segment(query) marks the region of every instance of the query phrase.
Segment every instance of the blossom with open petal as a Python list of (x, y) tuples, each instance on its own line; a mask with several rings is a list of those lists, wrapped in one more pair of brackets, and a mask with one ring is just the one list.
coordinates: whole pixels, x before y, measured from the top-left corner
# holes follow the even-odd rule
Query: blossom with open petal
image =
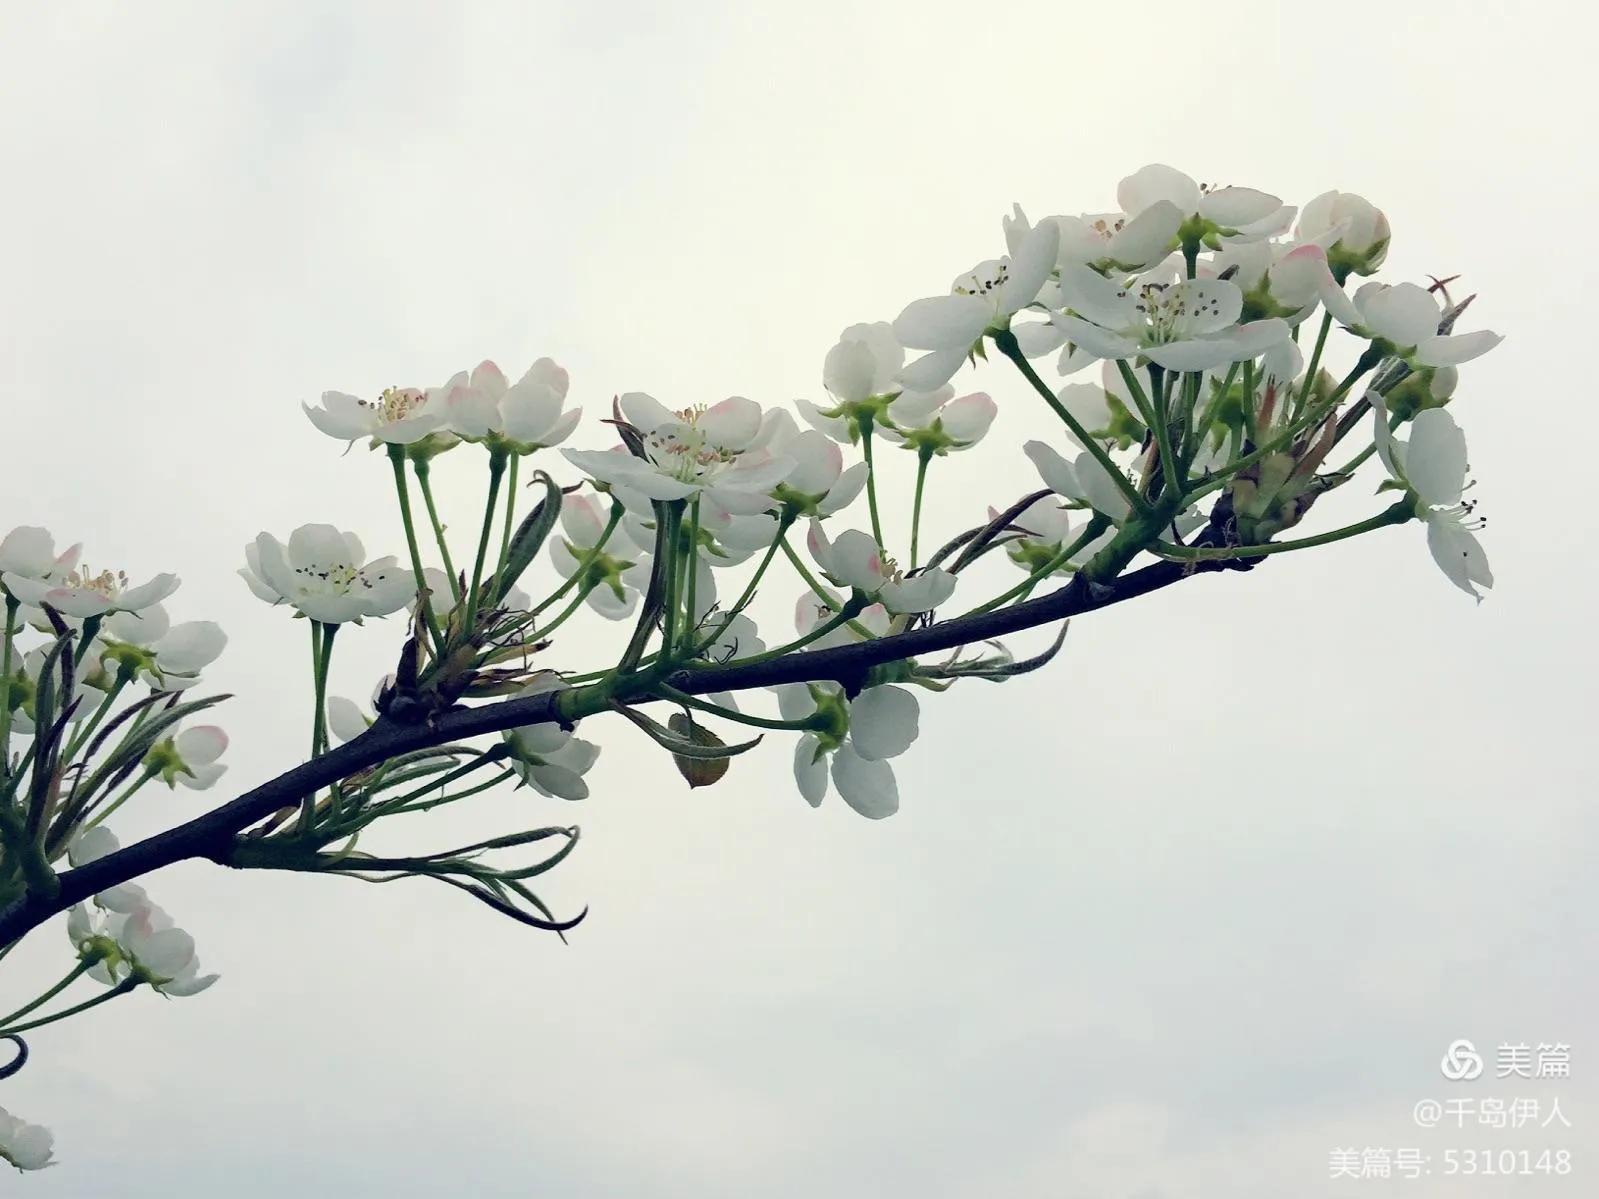
[(606, 619), (624, 620), (633, 612), (642, 590), (647, 587), (651, 570), (650, 554), (645, 550), (628, 551), (629, 540), (613, 537), (601, 545), (608, 522), (597, 499), (575, 493), (565, 498), (560, 516), (563, 537), (551, 537), (549, 554), (552, 562), (563, 578), (570, 578), (581, 569), (582, 576), (575, 585), (583, 589), (587, 605)]
[(902, 345), (931, 352), (906, 366), (899, 374), (900, 385), (915, 391), (933, 391), (947, 382), (987, 334), (1008, 330), (1012, 316), (1034, 302), (1055, 268), (1060, 233), (1057, 224), (1044, 221), (1027, 232), (1010, 256), (983, 262), (954, 280), (950, 294), (912, 301), (893, 322), (892, 331)]
[(520, 454), (559, 444), (571, 434), (581, 417), (580, 408), (562, 412), (569, 385), (568, 373), (549, 358), (539, 358), (515, 385), (509, 384), (503, 372), (492, 361), (485, 361), (473, 370), (465, 384), (450, 387), (445, 400), (447, 425), (451, 432), (467, 440), (487, 442)]
[(53, 1134), (45, 1127), (29, 1123), (0, 1108), (0, 1158), (20, 1171), (40, 1170), (56, 1164), (51, 1159), (53, 1152)]
[(1374, 416), (1374, 437), (1378, 455), (1392, 477), (1415, 497), (1417, 515), (1426, 524), (1428, 545), (1436, 563), (1452, 583), (1481, 602), (1477, 587), (1492, 588), (1493, 578), (1487, 557), (1475, 533), (1484, 523), (1474, 515), (1475, 503), (1463, 500), (1469, 466), (1465, 437), (1451, 415), (1442, 408), (1426, 409), (1415, 416), (1408, 441), (1395, 437), (1389, 426), (1389, 415), (1380, 395), (1369, 392)]
[[(581, 800), (588, 796), (588, 787), (583, 777), (599, 757), (599, 747), (574, 735), (555, 721), (515, 727), (502, 732), (502, 738), (512, 751), (509, 767), (521, 778), (542, 795), (570, 800)], [(515, 694), (517, 698), (569, 689), (569, 684), (552, 672), (543, 672)]]
[(0, 542), (0, 585), (10, 590), (4, 583), (7, 578), (17, 578), (53, 584), (72, 573), (81, 554), (81, 542), (56, 555), (53, 538), (47, 529), (35, 526), (20, 526), (11, 530)]
[(913, 613), (931, 610), (950, 597), (955, 587), (956, 576), (937, 568), (923, 570), (909, 577), (904, 576), (891, 560), (884, 559), (873, 536), (859, 530), (846, 530), (833, 541), (828, 538), (819, 521), (812, 519), (807, 542), (811, 553), (829, 580), (838, 585), (852, 588), (877, 599), (892, 613)]
[(1283, 205), (1278, 197), (1251, 188), (1233, 187), (1212, 188), (1200, 185), (1184, 173), (1164, 164), (1149, 164), (1120, 181), (1117, 191), (1117, 199), (1124, 212), (1133, 218), (1158, 205), (1169, 204), (1180, 214), (1180, 223), (1198, 219), (1210, 234), (1232, 239), (1250, 240), (1271, 236), (1285, 229), (1293, 219), (1294, 208)]
[(943, 455), (973, 447), (986, 435), (997, 413), (997, 407), (989, 395), (979, 392), (953, 399), (954, 389), (947, 386), (934, 393), (908, 393), (901, 395), (892, 408), (893, 426), (883, 426), (882, 434), (885, 439), (928, 454)]
[(1068, 461), (1049, 444), (1032, 439), (1023, 445), (1024, 451), (1034, 464), (1044, 483), (1058, 494), (1086, 505), (1117, 523), (1125, 520), (1131, 511), (1127, 497), (1096, 456), (1085, 449), (1072, 461)]
[[(1052, 496), (1044, 496), (1034, 502), (1013, 518), (1009, 527), (1020, 535), (1005, 542), (1005, 550), (1011, 561), (1029, 573), (1040, 570), (1054, 561), (1079, 534), (1071, 518), (1070, 510)], [(1090, 561), (1098, 551), (1116, 536), (1116, 528), (1110, 527), (1054, 567), (1057, 573), (1072, 570)], [(990, 506), (990, 521), (998, 517), (998, 511)]]
[(411, 445), (444, 428), (447, 415), (437, 389), (401, 388), (386, 388), (375, 402), (337, 391), (323, 392), (319, 408), (301, 403), (306, 415), (320, 431), (345, 442), (369, 437), (373, 446), (381, 444)]
[[(894, 618), (881, 603), (874, 603), (861, 610), (851, 622), (843, 623), (809, 643), (804, 649), (824, 649), (889, 635), (893, 631), (896, 619), (903, 623), (906, 617)], [(802, 637), (808, 635), (819, 626), (834, 619), (840, 606), (839, 597), (830, 595), (825, 598), (808, 589), (795, 603), (795, 629)]]
[(390, 555), (364, 564), (365, 550), (356, 535), (325, 524), (308, 524), (293, 531), (286, 547), (269, 533), (263, 532), (245, 549), (247, 565), (238, 572), (255, 595), (269, 603), (289, 603), (308, 618), (326, 623), (360, 622), (363, 617), (387, 615), (404, 607), (414, 594), (414, 577)]
[(172, 626), (163, 605), (154, 604), (138, 612), (118, 611), (105, 618), (97, 644), (107, 646), (108, 656), (137, 670), (142, 681), (158, 691), (180, 691), (198, 684), (200, 672), (218, 658), (227, 644), (227, 636), (218, 624), (210, 621), (186, 621)]
[(1191, 279), (1172, 284), (1148, 283), (1133, 285), (1114, 282), (1083, 266), (1063, 269), (1060, 292), (1070, 312), (1052, 318), (1073, 344), (1094, 357), (1126, 361), (1142, 356), (1169, 370), (1198, 371), (1255, 356), (1290, 336), (1289, 325), (1274, 317), (1238, 326), (1243, 297), (1236, 285), (1224, 280)]
[(673, 412), (645, 393), (629, 393), (619, 398), (620, 409), (642, 439), (642, 457), (621, 449), (609, 451), (562, 451), (572, 463), (599, 482), (627, 487), (652, 500), (673, 501), (704, 495), (728, 512), (758, 513), (770, 506), (769, 490), (784, 481), (794, 462), (755, 444), (763, 429), (760, 405), (742, 397), (732, 397), (711, 406)]
[(169, 786), (181, 785), (188, 789), (201, 790), (210, 788), (227, 772), (227, 766), (218, 761), (230, 742), (224, 730), (215, 725), (199, 725), (185, 728), (173, 737), (165, 739), (150, 750), (145, 759), (145, 768), (155, 770)]
[(75, 566), (64, 573), (53, 571), (38, 577), (10, 571), (0, 576), (6, 590), (22, 603), (38, 607), (47, 606), (68, 617), (82, 618), (101, 617), (114, 612), (138, 612), (170, 596), (180, 585), (175, 574), (162, 573), (137, 586), (131, 586), (127, 576), (119, 571), (104, 570), (91, 574), (87, 568)]
[(1440, 334), (1438, 330), (1443, 314), (1437, 297), (1427, 289), (1409, 282), (1389, 285), (1373, 281), (1360, 286), (1352, 298), (1345, 294), (1323, 261), (1321, 269), (1321, 299), (1328, 312), (1342, 324), (1365, 336), (1387, 342), (1396, 353), (1417, 365), (1435, 367), (1459, 365), (1487, 353), (1503, 340), (1501, 335), (1484, 329), (1464, 334)]
[(787, 684), (775, 688), (782, 717), (790, 721), (806, 720), (825, 708), (833, 717), (833, 731), (803, 733), (795, 747), (794, 774), (800, 793), (815, 808), (826, 795), (829, 772), (835, 789), (852, 809), (869, 819), (881, 819), (899, 810), (897, 783), (887, 759), (903, 754), (916, 739), (919, 729), (919, 704), (912, 691), (892, 685), (869, 687), (847, 702), (841, 685), (830, 683)]
[(147, 903), (120, 917), (114, 917), (109, 923), (112, 934), (123, 949), (130, 962), (132, 975), (162, 994), (177, 997), (192, 996), (208, 988), (220, 977), (216, 974), (200, 975), (193, 936), (176, 926), (165, 911), (153, 903)]
[[(771, 451), (793, 462), (793, 466), (783, 481), (773, 489), (772, 496), (796, 514), (832, 515), (850, 505), (861, 494), (869, 471), (863, 461), (845, 468), (839, 442), (818, 429), (802, 430), (790, 426), (779, 431), (770, 442)], [(752, 548), (763, 548), (772, 542), (767, 540)], [(906, 397), (901, 395), (895, 404)]]

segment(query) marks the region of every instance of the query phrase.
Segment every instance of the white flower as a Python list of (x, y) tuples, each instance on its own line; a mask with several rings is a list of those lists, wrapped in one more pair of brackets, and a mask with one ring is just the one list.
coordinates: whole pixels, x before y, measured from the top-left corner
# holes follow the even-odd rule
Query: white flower
[(64, 578), (74, 570), (81, 553), (81, 544), (75, 544), (58, 556), (55, 552), (53, 538), (48, 530), (34, 526), (18, 526), (0, 540), (0, 584), (10, 577), (46, 582), (54, 582)]
[(931, 610), (949, 598), (955, 588), (956, 576), (936, 568), (921, 571), (910, 577), (904, 577), (892, 561), (883, 558), (875, 540), (868, 534), (859, 530), (847, 530), (830, 542), (819, 521), (812, 519), (807, 542), (811, 553), (829, 579), (837, 585), (850, 587), (879, 600), (890, 613), (913, 613)]
[(317, 428), (330, 436), (347, 442), (368, 436), (374, 446), (380, 444), (410, 445), (443, 428), (446, 416), (438, 389), (388, 388), (374, 402), (336, 391), (323, 392), (318, 409), (302, 403), (303, 410)]
[(1329, 313), (1342, 324), (1360, 334), (1390, 343), (1399, 355), (1418, 365), (1435, 367), (1459, 365), (1487, 353), (1503, 340), (1502, 335), (1484, 330), (1458, 335), (1442, 335), (1437, 331), (1443, 314), (1436, 296), (1425, 288), (1409, 282), (1392, 285), (1370, 282), (1359, 287), (1352, 299), (1337, 285), (1323, 258), (1320, 267), (1322, 301)]
[[(1057, 266), (1077, 265), (1132, 271), (1148, 269), (1163, 260), (1173, 247), (1182, 218), (1180, 210), (1168, 201), (1158, 201), (1131, 218), (1119, 213), (1050, 217), (1060, 230)], [(1018, 208), (1018, 217), (1025, 221)]]
[(1289, 325), (1275, 317), (1241, 326), (1236, 324), (1242, 309), (1242, 294), (1228, 281), (1197, 279), (1169, 283), (1118, 284), (1085, 267), (1067, 267), (1061, 273), (1061, 298), (1074, 315), (1054, 315), (1054, 322), (1078, 348), (1097, 358), (1124, 360), (1142, 356), (1170, 370), (1198, 371), (1255, 356), (1290, 335)]
[(28, 1123), (0, 1108), (0, 1157), (20, 1171), (40, 1170), (55, 1164), (51, 1159), (53, 1151), (53, 1136), (47, 1128)]
[(761, 407), (744, 397), (731, 397), (708, 408), (695, 408), (674, 413), (644, 393), (628, 393), (620, 398), (621, 411), (642, 437), (644, 457), (637, 457), (623, 449), (608, 451), (562, 451), (569, 460), (596, 480), (633, 489), (651, 500), (672, 501), (703, 495), (728, 512), (759, 513), (771, 505), (767, 493), (785, 478), (794, 463), (755, 444), (762, 430)]
[[(792, 461), (793, 466), (783, 482), (773, 489), (774, 498), (793, 505), (796, 511), (827, 516), (842, 510), (858, 497), (865, 484), (868, 473), (865, 462), (858, 462), (845, 469), (839, 442), (849, 439), (846, 431), (843, 435), (822, 427), (825, 416), (811, 421), (819, 427), (801, 431), (789, 421), (775, 427), (769, 443), (772, 452)], [(805, 401), (797, 401), (803, 416), (812, 419)], [(771, 543), (769, 538), (750, 548), (760, 549)]]
[(562, 412), (569, 385), (568, 373), (548, 358), (539, 358), (517, 383), (511, 386), (496, 364), (487, 360), (474, 369), (465, 385), (450, 386), (446, 399), (448, 430), (467, 440), (480, 441), (492, 438), (507, 444), (516, 453), (529, 453), (539, 448), (557, 445), (568, 437), (580, 419), (581, 409)]
[(564, 538), (551, 538), (550, 559), (564, 579), (572, 577), (586, 558), (590, 558), (577, 585), (587, 589), (585, 600), (592, 609), (607, 619), (623, 620), (633, 612), (642, 590), (647, 587), (651, 570), (649, 553), (641, 551), (629, 557), (621, 540), (614, 537), (605, 544), (619, 553), (593, 552), (604, 536), (608, 520), (597, 500), (583, 495), (573, 495), (565, 497), (560, 518)]
[(228, 767), (218, 761), (230, 742), (224, 730), (215, 725), (202, 725), (185, 728), (170, 740), (170, 753), (173, 759), (162, 772), (163, 779), (171, 786), (175, 783), (194, 790), (210, 789), (226, 772)]
[[(52, 571), (42, 576), (32, 576), (8, 570), (0, 579), (6, 590), (22, 603), (38, 607), (48, 606), (67, 617), (85, 618), (100, 617), (113, 612), (138, 612), (166, 598), (179, 587), (179, 579), (175, 574), (163, 573), (137, 586), (131, 586), (125, 573), (106, 570), (91, 575), (86, 568), (75, 567), (62, 573)], [(67, 553), (76, 558), (76, 547)]]
[[(1123, 450), (1142, 443), (1146, 430), (1137, 414), (1137, 406), (1113, 360), (1103, 360), (1102, 385), (1087, 383), (1067, 383), (1056, 392), (1058, 401), (1080, 423), (1091, 438), (1107, 448)], [(1087, 449), (1071, 428), (1064, 430), (1072, 441)]]
[(1055, 265), (1060, 233), (1057, 224), (1045, 221), (1027, 231), (1009, 257), (984, 261), (954, 281), (949, 295), (915, 300), (893, 321), (892, 330), (899, 342), (908, 347), (932, 351), (901, 370), (898, 381), (908, 390), (933, 391), (947, 382), (987, 334), (1007, 330), (1012, 316), (1037, 300)]
[(169, 915), (157, 905), (146, 903), (123, 916), (110, 918), (108, 928), (131, 962), (133, 974), (162, 994), (178, 997), (192, 996), (210, 987), (219, 978), (217, 974), (199, 975), (199, 964), (192, 935), (175, 926)]
[(391, 555), (363, 565), (364, 550), (358, 537), (325, 524), (309, 524), (292, 532), (287, 547), (264, 531), (245, 550), (248, 565), (238, 572), (256, 596), (270, 603), (288, 602), (308, 618), (326, 623), (359, 622), (362, 617), (384, 615), (400, 610), (414, 594), (414, 580), (410, 572), (399, 567)]
[(1484, 550), (1474, 534), (1483, 522), (1474, 516), (1475, 503), (1462, 501), (1469, 466), (1465, 438), (1452, 416), (1442, 408), (1425, 409), (1414, 418), (1408, 443), (1395, 437), (1389, 427), (1389, 415), (1380, 395), (1369, 393), (1374, 415), (1374, 435), (1378, 454), (1391, 476), (1416, 496), (1418, 516), (1425, 522), (1429, 548), (1436, 563), (1453, 584), (1481, 601), (1477, 586), (1492, 588), (1493, 576)]
[(892, 685), (867, 688), (846, 705), (842, 686), (830, 683), (786, 684), (775, 688), (783, 720), (803, 721), (824, 707), (832, 710), (848, 730), (843, 736), (810, 732), (802, 734), (795, 748), (794, 773), (801, 795), (815, 808), (826, 795), (830, 760), (832, 783), (845, 802), (860, 815), (879, 820), (898, 811), (899, 799), (896, 780), (887, 760), (906, 751), (918, 735), (919, 703), (911, 691)]
[(1335, 263), (1361, 275), (1368, 275), (1379, 267), (1386, 256), (1391, 234), (1388, 220), (1383, 212), (1359, 195), (1331, 190), (1317, 196), (1304, 206), (1294, 233), (1302, 241), (1313, 241), (1324, 246)]
[(979, 392), (952, 399), (955, 390), (947, 386), (932, 393), (903, 393), (890, 408), (893, 426), (883, 426), (882, 433), (886, 440), (940, 455), (971, 448), (985, 436), (997, 413), (997, 406), (987, 394)]
[(1044, 483), (1058, 494), (1086, 505), (1117, 523), (1125, 520), (1131, 511), (1129, 503), (1121, 489), (1102, 464), (1091, 452), (1084, 450), (1070, 463), (1047, 443), (1034, 440), (1024, 444), (1024, 451), (1034, 464)]
[(1294, 208), (1283, 205), (1278, 197), (1251, 188), (1239, 187), (1207, 188), (1200, 185), (1184, 173), (1164, 164), (1149, 164), (1120, 181), (1117, 191), (1117, 199), (1124, 212), (1135, 218), (1149, 209), (1168, 204), (1179, 216), (1172, 228), (1174, 236), (1181, 224), (1197, 218), (1221, 236), (1243, 240), (1252, 240), (1274, 235), (1286, 228), (1293, 218)]
[(847, 327), (824, 360), (823, 385), (835, 398), (844, 403), (857, 403), (899, 391), (897, 376), (904, 363), (904, 351), (888, 322), (858, 323)]
[(701, 626), (701, 632), (714, 632), (715, 636), (703, 650), (703, 657), (712, 662), (720, 664), (761, 654), (766, 650), (766, 645), (759, 635), (756, 623), (747, 615), (739, 613), (730, 617), (714, 612), (707, 615)]
[[(858, 625), (872, 638), (886, 636), (892, 632), (895, 620), (880, 602), (866, 606), (850, 623), (842, 624), (808, 644), (805, 649), (822, 649), (859, 642), (868, 638), (851, 626)], [(795, 627), (800, 636), (806, 636), (820, 625), (832, 620), (836, 614), (838, 603), (836, 596), (831, 604), (813, 591), (807, 591), (797, 601), (795, 611)]]
[(140, 678), (154, 689), (166, 691), (184, 690), (198, 683), (200, 672), (218, 658), (227, 644), (227, 636), (218, 624), (210, 621), (190, 621), (172, 625), (163, 606), (155, 603), (137, 613), (120, 611), (107, 616), (101, 630), (102, 638), (147, 651), (148, 655), (136, 655), (141, 667)]
[(338, 742), (347, 742), (365, 733), (373, 722), (373, 718), (366, 715), (354, 701), (344, 696), (328, 696), (326, 703), (326, 721), (329, 733)]

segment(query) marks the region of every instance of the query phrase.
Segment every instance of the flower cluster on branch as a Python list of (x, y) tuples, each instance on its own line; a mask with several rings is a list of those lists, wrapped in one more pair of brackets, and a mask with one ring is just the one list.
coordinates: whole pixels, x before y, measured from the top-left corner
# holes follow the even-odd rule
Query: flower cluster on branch
[[(1158, 163), (1120, 181), (1116, 211), (1031, 218), (1018, 206), (1000, 222), (998, 254), (957, 275), (947, 294), (912, 300), (894, 319), (850, 324), (821, 358), (820, 392), (785, 408), (738, 396), (675, 407), (636, 391), (584, 410), (560, 365), (541, 357), (516, 381), (488, 360), (437, 385), (391, 386), (362, 396), (330, 391), (304, 410), (317, 431), (382, 453), (347, 461), (393, 493), (395, 554), (371, 558), (359, 536), (324, 523), (254, 538), (238, 571), (252, 595), (301, 623), (311, 647), (307, 743), (279, 777), (153, 837), (122, 847), (106, 822), (151, 787), (213, 788), (225, 774), (226, 733), (196, 719), (226, 696), (191, 697), (227, 642), (215, 623), (168, 619), (177, 577), (91, 570), (40, 527), (16, 527), (0, 541), (0, 962), (30, 931), (63, 914), (74, 959), (62, 979), (0, 1021), (0, 1034), (28, 1058), (21, 1035), (141, 988), (183, 997), (210, 987), (191, 938), (145, 892), (143, 876), (176, 861), (441, 883), (527, 926), (564, 934), (583, 917), (552, 912), (534, 886), (576, 847), (579, 829), (560, 818), (458, 846), (377, 855), (361, 839), (378, 822), (426, 842), (427, 820), (398, 821), (502, 787), (528, 789), (531, 812), (589, 799), (602, 722), (654, 743), (693, 787), (722, 784), (733, 761), (773, 737), (788, 745), (798, 795), (819, 806), (831, 788), (857, 814), (880, 820), (902, 802), (891, 761), (914, 749), (924, 700), (966, 679), (997, 682), (1044, 667), (1062, 647), (1066, 619), (1207, 574), (1417, 521), (1445, 578), (1474, 597), (1491, 584), (1463, 435), (1452, 414), (1465, 365), (1497, 345), (1498, 334), (1454, 328), (1467, 305), (1442, 282), (1377, 281), (1391, 241), (1388, 217), (1361, 196), (1331, 190), (1297, 209), (1255, 188), (1207, 186)], [(998, 451), (1032, 483), (974, 505), (968, 528), (925, 530), (926, 498), (1002, 420), (1032, 434)], [(381, 621), (395, 643), (395, 668), (361, 701), (329, 693), (335, 644)], [(453, 537), (434, 498), (434, 469), (471, 459), (484, 482), (479, 525)], [(1356, 522), (1285, 538), (1372, 460), (1373, 491), (1391, 494)], [(25, 1171), (51, 1164), (51, 1135), (0, 1110), (0, 1158)], [(609, 653), (574, 656), (569, 621), (616, 629)], [(1057, 635), (1043, 651), (1018, 660), (1000, 638), (1052, 625)], [(99, 989), (76, 1003), (63, 993), (81, 981)], [(596, 434), (587, 448), (564, 448), (582, 427)], [(956, 382), (982, 365), (982, 391)]]

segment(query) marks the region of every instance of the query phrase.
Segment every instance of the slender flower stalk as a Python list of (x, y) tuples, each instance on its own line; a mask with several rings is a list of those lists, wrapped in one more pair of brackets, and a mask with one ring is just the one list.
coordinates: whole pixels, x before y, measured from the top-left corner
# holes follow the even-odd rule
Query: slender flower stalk
[(442, 524), (438, 515), (432, 491), (430, 464), (425, 460), (415, 460), (413, 466), (440, 553), (452, 598), (458, 602), (460, 598), (460, 587)]

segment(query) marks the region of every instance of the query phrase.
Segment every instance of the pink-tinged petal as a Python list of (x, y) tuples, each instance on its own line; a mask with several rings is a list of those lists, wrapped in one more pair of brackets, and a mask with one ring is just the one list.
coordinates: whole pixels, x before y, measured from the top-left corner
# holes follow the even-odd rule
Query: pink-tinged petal
[(641, 392), (629, 392), (622, 395), (618, 402), (625, 419), (646, 435), (661, 425), (680, 423), (680, 418), (651, 396)]
[(886, 583), (879, 593), (884, 607), (892, 613), (916, 613), (929, 611), (946, 601), (953, 593), (956, 583), (956, 576), (937, 568), (924, 571), (911, 577)]
[(896, 781), (891, 768), (886, 762), (866, 760), (846, 744), (834, 752), (832, 767), (833, 783), (843, 800), (859, 814), (870, 819), (882, 819), (895, 813), (900, 805)]
[(591, 547), (597, 544), (604, 533), (607, 517), (603, 515), (598, 500), (582, 495), (567, 496), (562, 508), (560, 518), (564, 531), (572, 542), (583, 547)]
[(819, 495), (825, 493), (838, 479), (843, 469), (843, 456), (839, 444), (817, 430), (808, 430), (794, 436), (784, 447), (784, 453), (795, 461), (794, 467), (785, 480), (788, 486), (805, 495)]
[(931, 351), (959, 351), (964, 355), (980, 338), (995, 314), (991, 301), (978, 296), (953, 294), (920, 299), (909, 304), (894, 321), (892, 328), (897, 339), (906, 346)]
[(907, 364), (898, 374), (898, 382), (904, 389), (919, 392), (932, 392), (947, 384), (966, 362), (968, 354), (968, 347), (931, 352)]
[(1442, 367), (1454, 366), (1470, 361), (1487, 353), (1499, 344), (1503, 339), (1502, 335), (1488, 331), (1477, 331), (1458, 335), (1435, 335), (1424, 338), (1416, 344), (1415, 360), (1419, 365)]
[(761, 428), (761, 410), (758, 404), (748, 398), (733, 396), (710, 407), (698, 418), (696, 425), (704, 437), (713, 444), (726, 449), (743, 450), (753, 442)]
[(472, 390), (483, 391), (492, 401), (504, 394), (507, 389), (507, 378), (495, 363), (486, 359), (473, 369), (469, 377), (469, 385)]
[(541, 385), (549, 387), (564, 401), (569, 389), (569, 376), (566, 370), (547, 357), (539, 357), (520, 380), (518, 384)]
[(1150, 164), (1123, 179), (1118, 186), (1117, 199), (1123, 211), (1130, 215), (1136, 216), (1158, 202), (1165, 201), (1172, 203), (1184, 214), (1194, 213), (1199, 208), (1201, 193), (1195, 181), (1182, 172), (1164, 164)]

